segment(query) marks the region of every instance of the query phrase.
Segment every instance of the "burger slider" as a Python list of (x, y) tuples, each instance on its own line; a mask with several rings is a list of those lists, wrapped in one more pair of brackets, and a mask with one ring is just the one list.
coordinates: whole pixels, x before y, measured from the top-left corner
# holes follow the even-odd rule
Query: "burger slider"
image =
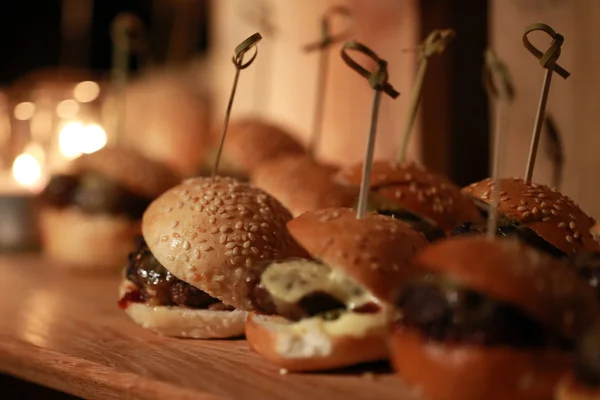
[[(515, 235), (526, 243), (557, 257), (570, 257), (580, 251), (600, 251), (600, 244), (594, 240), (590, 230), (595, 224), (594, 219), (588, 216), (568, 197), (546, 186), (526, 181), (519, 178), (506, 178), (500, 180), (498, 211), (501, 216), (497, 231), (501, 235)], [(492, 201), (491, 196), (492, 183), (489, 178), (471, 185), (463, 189), (464, 193), (473, 197), (485, 205), (489, 205)], [(485, 223), (467, 223), (455, 229), (453, 235), (474, 234), (485, 234)]]
[(50, 257), (62, 261), (61, 265), (90, 270), (117, 269), (122, 266), (122, 260), (134, 249), (133, 241), (140, 228), (140, 222), (145, 208), (160, 194), (179, 183), (179, 178), (166, 166), (151, 160), (132, 150), (108, 147), (91, 154), (82, 156), (72, 161), (67, 173), (53, 175), (41, 195), (43, 206), (40, 218), (42, 238), (45, 251)]
[(469, 236), (450, 239), (433, 244), (416, 256), (415, 261), (426, 273), (403, 286), (396, 301), (401, 317), (393, 324), (391, 344), (393, 366), (406, 382), (417, 387), (428, 400), (506, 400), (550, 399), (559, 378), (571, 368), (575, 339), (587, 330), (600, 313), (593, 291), (560, 261), (512, 238), (502, 239)]
[[(463, 222), (481, 220), (481, 214), (475, 206), (472, 200), (461, 193), (460, 188), (446, 178), (430, 171), (415, 163), (410, 162), (401, 164), (387, 161), (373, 162), (371, 177), (370, 209), (405, 221), (418, 230), (422, 231), (431, 240), (435, 240), (445, 236), (445, 232), (449, 232), (453, 228)], [(338, 174), (337, 179), (340, 183), (355, 187), (360, 185), (362, 173), (362, 165), (356, 165), (343, 170)]]
[(196, 338), (225, 338), (243, 335), (244, 321), (251, 303), (243, 296), (245, 271), (253, 267), (256, 263), (306, 255), (286, 231), (285, 225), (291, 218), (291, 214), (274, 199), (259, 189), (229, 178), (191, 178), (164, 193), (150, 205), (144, 215), (142, 225), (143, 240), (139, 240), (137, 251), (131, 255), (125, 278), (121, 286), (121, 299), (119, 304), (136, 323), (165, 335)]
[(293, 216), (297, 216), (307, 211), (312, 211), (325, 208), (346, 207), (352, 207), (358, 196), (358, 188), (342, 186), (332, 180), (337, 171), (335, 167), (319, 163), (307, 155), (292, 154), (279, 157), (261, 163), (252, 171), (251, 180), (252, 184), (261, 188), (275, 197), (291, 212)]
[(249, 315), (246, 324), (246, 337), (251, 348), (279, 367), (292, 371), (308, 371), (332, 369), (365, 362), (387, 359), (388, 353), (384, 338), (392, 317), (392, 310), (389, 302), (393, 297), (392, 290), (413, 275), (413, 271), (407, 264), (410, 257), (427, 245), (427, 241), (403, 222), (371, 212), (361, 219), (357, 219), (355, 209), (331, 208), (306, 213), (288, 222), (288, 229), (293, 237), (313, 256), (314, 260), (296, 259), (264, 263), (246, 273), (246, 295), (256, 312)]
[(598, 320), (595, 325), (579, 340), (575, 357), (575, 365), (574, 372), (564, 377), (560, 383), (557, 390), (556, 400), (596, 400), (600, 399), (600, 323)]
[[(260, 164), (266, 161), (282, 155), (304, 154), (304, 149), (301, 143), (280, 126), (261, 119), (247, 117), (229, 124), (220, 162), (219, 171), (221, 175), (234, 177), (240, 180), (248, 180), (253, 170)], [(212, 170), (217, 153), (216, 149), (206, 157), (203, 174), (208, 175)]]

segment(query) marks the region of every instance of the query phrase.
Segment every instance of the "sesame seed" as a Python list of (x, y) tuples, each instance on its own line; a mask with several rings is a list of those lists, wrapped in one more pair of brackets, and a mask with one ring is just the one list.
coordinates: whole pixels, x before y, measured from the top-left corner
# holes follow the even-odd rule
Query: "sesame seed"
[[(500, 200), (500, 201), (505, 202), (511, 199), (509, 198), (511, 197), (502, 197)], [(451, 204), (450, 202), (447, 203)]]
[(240, 241), (240, 236), (236, 235), (235, 235), (231, 237), (231, 241), (236, 242)]
[(176, 204), (177, 208), (182, 208), (184, 203), (180, 201), (176, 201), (178, 202)]
[(524, 200), (520, 200), (520, 204), (525, 205), (528, 203)]
[(194, 206), (194, 210), (198, 212), (201, 212), (203, 210), (203, 206), (200, 204), (198, 204)]
[(219, 241), (220, 244), (224, 244), (227, 240), (227, 237), (225, 235), (221, 235)]
[(251, 242), (250, 241), (246, 241), (243, 243), (243, 247), (245, 248), (249, 248), (251, 244)]
[(236, 245), (234, 242), (230, 242), (226, 244), (226, 248), (231, 249), (237, 246)]
[(566, 226), (567, 225), (563, 222), (561, 222), (558, 224), (558, 228), (565, 228)]
[(172, 255), (167, 255), (167, 260), (172, 261), (174, 261), (175, 257)]
[(241, 230), (243, 226), (243, 222), (239, 221), (238, 221), (235, 226), (236, 229)]
[(233, 249), (233, 253), (234, 255), (238, 255), (240, 251), (240, 248), (238, 247), (234, 247)]
[(540, 199), (536, 198), (535, 197), (534, 201), (537, 205), (538, 204), (542, 201)]
[(269, 224), (267, 223), (261, 223), (261, 227), (266, 229), (269, 228)]
[(561, 208), (558, 204), (554, 204), (553, 207), (557, 210), (561, 210)]
[(165, 210), (167, 212), (171, 212), (172, 210), (172, 208), (170, 207), (166, 207)]
[(523, 213), (522, 216), (524, 218), (526, 218), (530, 216), (531, 214), (531, 212), (527, 211)]
[(574, 230), (576, 226), (574, 222), (572, 220), (569, 224), (570, 229), (573, 230)]
[(213, 227), (208, 231), (212, 234), (215, 234), (219, 232), (218, 228), (217, 227)]
[(227, 213), (223, 213), (221, 216), (222, 218), (227, 219), (232, 218), (232, 216), (231, 215)]
[(161, 241), (164, 242), (168, 241), (169, 237), (167, 235), (163, 235), (161, 238)]
[(196, 249), (194, 249), (193, 254), (196, 259), (200, 259), (201, 258), (201, 254), (200, 250)]
[(175, 232), (171, 235), (175, 238), (180, 238), (180, 234), (176, 232)]
[(269, 242), (269, 240), (268, 236), (264, 235), (262, 237), (264, 241)]
[(526, 210), (526, 207), (519, 206), (518, 208), (517, 206), (517, 210), (522, 212)]
[(230, 229), (229, 227), (225, 226), (221, 226), (219, 229), (220, 232), (225, 233), (229, 231)]
[(180, 221), (173, 221), (170, 226), (172, 228), (176, 228), (178, 226), (179, 222)]
[(245, 262), (246, 266), (249, 267), (252, 265), (252, 262), (250, 258), (247, 258)]
[(545, 217), (541, 220), (545, 222), (546, 222), (550, 220), (552, 218), (548, 217)]
[(573, 237), (569, 235), (566, 235), (565, 238), (567, 242), (572, 243), (573, 241)]
[(538, 193), (538, 198), (545, 198), (548, 196), (544, 193), (540, 193), (539, 195)]
[(538, 208), (536, 207), (535, 206), (532, 210), (533, 215), (534, 214), (537, 214), (538, 212)]
[(190, 247), (190, 243), (188, 241), (184, 241), (182, 247), (183, 245), (183, 249), (188, 250)]
[(572, 219), (576, 219), (576, 218), (573, 214), (569, 214), (570, 218)]
[(232, 256), (233, 254), (234, 253), (230, 250), (228, 250), (224, 252), (225, 256)]
[(556, 216), (560, 214), (555, 210), (553, 210), (555, 209), (551, 210), (551, 213)]
[(256, 247), (251, 247), (250, 249), (254, 254), (258, 254), (259, 253), (259, 249)]
[(252, 225), (249, 230), (251, 232), (257, 232), (258, 230), (258, 226), (256, 225)]
[(213, 200), (213, 196), (207, 194), (207, 195), (204, 196), (204, 199), (208, 201), (212, 201)]

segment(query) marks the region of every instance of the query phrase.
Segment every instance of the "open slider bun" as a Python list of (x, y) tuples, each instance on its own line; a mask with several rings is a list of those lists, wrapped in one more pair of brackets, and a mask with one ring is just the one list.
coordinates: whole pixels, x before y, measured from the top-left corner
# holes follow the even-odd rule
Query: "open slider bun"
[[(435, 222), (441, 229), (448, 231), (461, 223), (481, 220), (481, 215), (472, 200), (463, 195), (459, 187), (443, 176), (432, 172), (413, 162), (399, 164), (388, 161), (377, 161), (372, 164), (371, 181), (371, 190), (387, 199), (395, 202), (410, 211), (428, 218)], [(337, 177), (338, 181), (344, 184), (359, 187), (362, 174), (362, 165), (358, 164), (341, 171)]]
[(335, 167), (318, 163), (306, 155), (293, 154), (269, 160), (257, 166), (251, 174), (251, 182), (256, 186), (261, 188), (275, 197), (285, 206), (289, 209), (293, 216), (297, 216), (307, 211), (335, 207), (349, 207), (353, 206), (358, 195), (358, 189), (341, 185), (333, 181), (333, 176), (338, 171)]
[[(197, 339), (204, 339), (227, 338), (243, 336), (244, 332), (244, 326), (247, 313), (239, 310), (227, 311), (216, 311), (205, 309), (193, 309), (174, 306), (152, 306), (142, 303), (130, 302), (124, 310), (132, 320), (143, 327), (167, 336)], [(120, 299), (127, 293), (137, 288), (130, 282), (124, 279), (121, 284), (119, 293)]]
[[(302, 319), (296, 323), (277, 316), (265, 316), (249, 315), (246, 325), (246, 336), (250, 347), (278, 366), (293, 371), (305, 371), (338, 368), (360, 363), (385, 359), (388, 355), (385, 338), (392, 315), (392, 310), (388, 303), (393, 297), (398, 284), (413, 277), (417, 272), (408, 265), (408, 260), (419, 250), (426, 246), (427, 242), (422, 235), (414, 231), (401, 221), (372, 213), (367, 214), (363, 219), (356, 219), (356, 210), (341, 208), (334, 208), (305, 213), (288, 223), (288, 228), (294, 238), (316, 258), (331, 268), (331, 274), (324, 279), (334, 284), (343, 280), (340, 276), (358, 286), (368, 295), (368, 299), (382, 307), (378, 312), (370, 313), (343, 311), (337, 319), (327, 321), (319, 316)], [(348, 299), (346, 305), (355, 300)]]
[[(75, 206), (60, 208), (47, 205), (42, 208), (40, 219), (40, 226), (42, 241), (45, 253), (51, 258), (61, 261), (58, 265), (74, 270), (97, 271), (116, 270), (121, 267), (129, 252), (133, 251), (133, 239), (140, 230), (140, 221), (135, 221), (121, 215), (105, 214), (91, 214), (81, 211)], [(156, 197), (179, 182), (179, 178), (164, 165), (149, 159), (134, 151), (122, 148), (106, 147), (94, 153), (82, 156), (74, 160), (69, 167), (69, 172), (73, 173), (96, 172), (122, 185), (137, 194), (151, 199)]]
[[(461, 237), (436, 243), (417, 255), (416, 262), (426, 270), (443, 274), (460, 283), (462, 287), (468, 288), (519, 308), (546, 327), (572, 341), (586, 330), (600, 313), (592, 290), (562, 263), (545, 254), (511, 239), (490, 239), (483, 237)], [(553, 386), (572, 365), (571, 354), (555, 349), (548, 350), (448, 343), (428, 340), (415, 328), (402, 327), (392, 332), (392, 361), (395, 369), (408, 383), (416, 385), (432, 400), (470, 399), (546, 399), (551, 397)]]
[(179, 279), (240, 310), (247, 310), (249, 305), (243, 294), (244, 286), (243, 281), (244, 271), (260, 261), (304, 256), (305, 252), (299, 247), (286, 230), (285, 225), (291, 218), (291, 214), (275, 199), (259, 189), (230, 178), (216, 177), (212, 178), (192, 178), (164, 193), (149, 206), (143, 218), (142, 232), (151, 252), (164, 267)]
[[(266, 161), (282, 155), (291, 154), (303, 154), (305, 150), (300, 142), (280, 126), (261, 119), (248, 117), (230, 122), (227, 133), (227, 139), (224, 144), (222, 154), (223, 174), (225, 170), (235, 176), (250, 175), (254, 168)], [(212, 154), (207, 162), (212, 162), (216, 154)]]
[[(520, 178), (506, 178), (500, 180), (500, 201), (497, 210), (524, 224), (548, 242), (568, 255), (584, 250), (589, 251), (595, 251), (600, 250), (600, 244), (594, 240), (590, 231), (595, 223), (594, 219), (588, 216), (568, 197), (546, 186), (530, 182), (526, 182)], [(489, 178), (464, 188), (463, 192), (490, 204), (492, 183)]]

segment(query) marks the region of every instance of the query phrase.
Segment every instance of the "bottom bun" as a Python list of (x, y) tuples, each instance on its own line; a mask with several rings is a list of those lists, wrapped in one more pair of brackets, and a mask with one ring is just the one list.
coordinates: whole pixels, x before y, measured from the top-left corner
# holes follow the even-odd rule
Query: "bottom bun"
[[(143, 303), (130, 302), (125, 305), (125, 312), (131, 317), (133, 321), (145, 328), (149, 329), (166, 336), (199, 339), (223, 339), (243, 336), (245, 321), (247, 313), (239, 310), (227, 311), (217, 311), (202, 309), (192, 309), (174, 306), (150, 306)], [(124, 281), (120, 287), (120, 298), (133, 286), (130, 282)]]
[(547, 400), (552, 398), (556, 383), (572, 366), (571, 358), (568, 353), (544, 351), (528, 351), (502, 347), (486, 348), (479, 346), (471, 346), (449, 345), (430, 342), (414, 330), (406, 329), (393, 332), (391, 340), (392, 365), (407, 383), (415, 386), (429, 400), (507, 400)]
[(600, 388), (594, 388), (582, 385), (582, 384), (576, 381), (575, 377), (571, 374), (569, 374), (561, 381), (557, 389), (556, 396), (556, 400), (596, 400), (600, 399)]
[(71, 269), (94, 271), (107, 270), (118, 271), (126, 264), (128, 254), (134, 250), (134, 237), (140, 230), (140, 223), (123, 217), (111, 215), (93, 215), (82, 212), (75, 208), (71, 207), (66, 209), (46, 208), (40, 213), (40, 226), (45, 253), (50, 257), (59, 261), (61, 266)]
[(326, 321), (317, 317), (306, 319), (294, 323), (278, 317), (249, 314), (246, 323), (246, 337), (251, 349), (260, 354), (279, 367), (291, 371), (312, 371), (333, 369), (354, 365), (359, 363), (383, 360), (387, 359), (388, 352), (383, 338), (385, 319), (367, 314), (361, 315), (357, 321), (360, 325), (349, 325), (350, 313), (345, 313), (338, 320)]

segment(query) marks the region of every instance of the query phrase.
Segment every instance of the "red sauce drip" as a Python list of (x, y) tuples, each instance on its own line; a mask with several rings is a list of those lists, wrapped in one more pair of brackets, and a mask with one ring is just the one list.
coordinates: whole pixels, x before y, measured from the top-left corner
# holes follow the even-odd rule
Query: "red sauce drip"
[(141, 292), (138, 290), (134, 290), (126, 293), (124, 295), (118, 302), (118, 307), (121, 309), (125, 309), (128, 307), (129, 303), (140, 303), (144, 302), (144, 299)]
[(373, 314), (378, 312), (381, 311), (381, 307), (375, 303), (368, 303), (356, 308), (353, 308), (352, 311), (356, 313)]

